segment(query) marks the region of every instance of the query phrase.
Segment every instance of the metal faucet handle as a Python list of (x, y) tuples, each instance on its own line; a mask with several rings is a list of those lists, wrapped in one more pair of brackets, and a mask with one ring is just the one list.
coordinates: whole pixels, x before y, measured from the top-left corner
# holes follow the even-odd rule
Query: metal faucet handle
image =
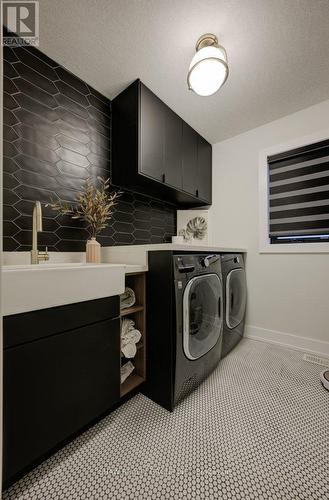
[(40, 201), (36, 201), (33, 209), (32, 224), (32, 239), (31, 260), (31, 264), (37, 264), (41, 261), (48, 261), (49, 259), (48, 248), (43, 252), (38, 251), (38, 233), (43, 231), (42, 222), (42, 209)]
[(38, 260), (41, 261), (48, 261), (49, 259), (48, 247), (46, 245), (46, 247), (44, 252), (40, 251), (38, 251)]

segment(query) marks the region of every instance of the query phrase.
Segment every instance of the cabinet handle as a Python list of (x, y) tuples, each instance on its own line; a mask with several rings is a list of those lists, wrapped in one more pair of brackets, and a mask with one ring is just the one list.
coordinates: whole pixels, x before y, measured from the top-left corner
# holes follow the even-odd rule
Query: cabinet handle
[(162, 175), (162, 182), (165, 183), (166, 177), (164, 173)]
[(199, 191), (200, 190), (196, 189), (196, 196), (199, 197)]

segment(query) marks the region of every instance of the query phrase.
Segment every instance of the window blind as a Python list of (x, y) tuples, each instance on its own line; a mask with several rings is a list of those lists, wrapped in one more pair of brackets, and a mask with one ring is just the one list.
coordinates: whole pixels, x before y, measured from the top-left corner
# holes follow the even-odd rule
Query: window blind
[(269, 191), (269, 236), (272, 243), (329, 241), (329, 140), (319, 142), (268, 157)]

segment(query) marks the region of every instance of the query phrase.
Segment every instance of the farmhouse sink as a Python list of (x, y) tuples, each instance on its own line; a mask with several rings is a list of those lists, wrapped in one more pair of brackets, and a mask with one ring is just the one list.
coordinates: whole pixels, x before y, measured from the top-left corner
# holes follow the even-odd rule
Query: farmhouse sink
[(5, 265), (2, 269), (2, 308), (4, 316), (79, 302), (117, 295), (124, 292), (125, 272), (125, 265), (119, 264), (49, 263), (36, 265)]

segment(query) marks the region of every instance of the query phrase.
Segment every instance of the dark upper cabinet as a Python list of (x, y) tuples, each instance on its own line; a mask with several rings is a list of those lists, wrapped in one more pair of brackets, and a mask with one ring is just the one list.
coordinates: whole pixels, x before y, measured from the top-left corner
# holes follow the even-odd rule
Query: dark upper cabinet
[(141, 152), (140, 171), (143, 174), (151, 178), (162, 182), (164, 173), (164, 150), (165, 128), (165, 116), (163, 103), (145, 86), (141, 86), (140, 126), (140, 148)]
[(181, 190), (183, 186), (182, 165), (182, 129), (183, 121), (169, 108), (165, 105), (164, 128), (164, 177), (163, 181), (167, 184)]
[(198, 178), (198, 197), (210, 203), (211, 205), (212, 197), (212, 146), (202, 137), (198, 134), (198, 144), (197, 148), (198, 154), (197, 162)]
[[(211, 146), (196, 132), (144, 85), (137, 79), (112, 101), (112, 183), (117, 186), (173, 203), (181, 207), (202, 206), (211, 204)], [(207, 145), (210, 155), (203, 152), (203, 144)]]
[(197, 197), (198, 193), (198, 135), (194, 129), (184, 122), (182, 135), (183, 139), (182, 166), (183, 176), (183, 190), (192, 195)]
[(140, 108), (140, 141), (141, 159), (139, 167), (140, 173), (166, 185), (181, 189), (182, 185), (182, 120), (144, 85), (141, 85)]

